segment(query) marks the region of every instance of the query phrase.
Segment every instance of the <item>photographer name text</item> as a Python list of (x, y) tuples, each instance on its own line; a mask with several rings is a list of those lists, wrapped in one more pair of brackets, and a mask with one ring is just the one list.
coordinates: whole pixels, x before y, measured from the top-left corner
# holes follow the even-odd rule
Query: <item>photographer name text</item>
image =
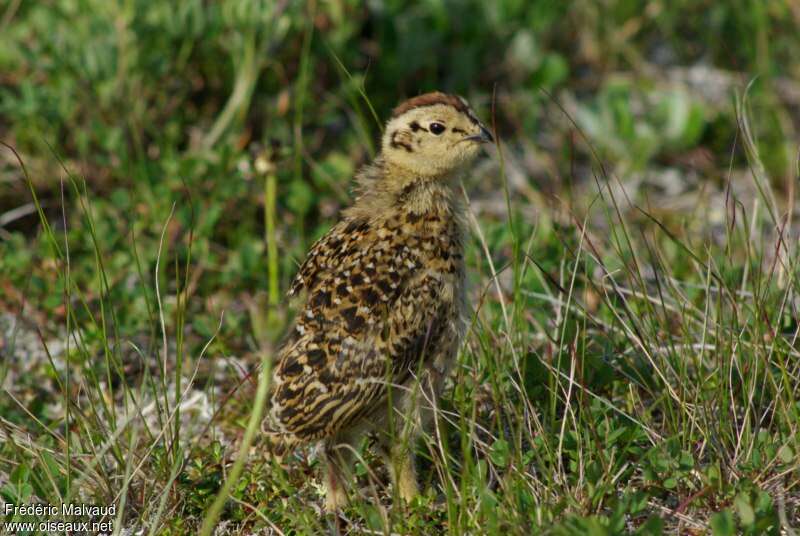
[[(6, 519), (17, 517), (39, 517), (72, 518), (77, 520), (68, 521), (56, 519), (44, 520), (36, 522), (24, 521), (12, 521), (3, 523), (1, 528), (12, 533), (18, 531), (77, 532), (109, 533), (113, 531), (113, 518), (116, 514), (116, 505), (99, 505), (72, 503), (63, 503), (59, 505), (49, 504), (20, 504), (6, 503), (0, 506), (0, 511)], [(98, 520), (105, 518), (104, 522)]]

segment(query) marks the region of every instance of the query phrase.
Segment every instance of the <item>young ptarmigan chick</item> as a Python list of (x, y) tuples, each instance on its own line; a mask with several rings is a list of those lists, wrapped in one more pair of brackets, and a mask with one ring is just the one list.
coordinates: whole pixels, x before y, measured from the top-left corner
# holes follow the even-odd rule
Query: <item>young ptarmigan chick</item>
[(413, 441), (423, 421), (429, 420), (430, 411), (422, 411), (421, 404), (429, 408), (434, 404), (455, 356), (464, 330), (464, 261), (461, 206), (453, 184), (459, 172), (474, 160), (482, 143), (494, 141), (489, 131), (476, 119), (464, 98), (436, 92), (417, 96), (396, 107), (383, 135), (380, 155), (357, 174), (357, 198), (335, 226), (313, 246), (292, 285), (290, 296), (305, 290), (305, 305), (281, 350), (274, 370), (272, 402), (265, 428), (274, 453), (280, 454), (301, 443), (321, 440), (326, 469), (326, 508), (331, 511), (343, 506), (348, 498), (344, 487), (359, 439), (367, 432), (376, 432), (380, 451), (391, 464), (390, 473), (401, 499), (408, 500), (417, 495)]

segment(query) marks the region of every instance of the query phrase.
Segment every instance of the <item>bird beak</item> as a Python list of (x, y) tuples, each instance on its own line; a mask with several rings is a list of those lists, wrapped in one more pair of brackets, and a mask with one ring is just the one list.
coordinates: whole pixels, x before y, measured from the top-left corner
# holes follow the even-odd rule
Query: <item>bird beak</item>
[(494, 142), (494, 138), (489, 130), (483, 125), (479, 125), (480, 127), (480, 133), (468, 136), (464, 139), (471, 141), (474, 141), (480, 143), (490, 143)]

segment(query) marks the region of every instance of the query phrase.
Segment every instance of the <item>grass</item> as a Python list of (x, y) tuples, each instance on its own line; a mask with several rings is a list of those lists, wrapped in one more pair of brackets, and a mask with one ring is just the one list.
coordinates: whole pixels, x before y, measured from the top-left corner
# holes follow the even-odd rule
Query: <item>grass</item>
[[(88, 1), (44, 6), (11, 1), (0, 13), (0, 126), (0, 273), (0, 497), (6, 502), (115, 504), (114, 533), (183, 534), (311, 534), (340, 531), (386, 534), (790, 534), (800, 528), (798, 257), (795, 188), (798, 171), (796, 12), (789, 3), (687, 4), (633, 1), (561, 4), (509, 2), (385, 3), (363, 11), (352, 3), (236, 2), (137, 5)], [(283, 468), (263, 458), (257, 429), (270, 361), (297, 305), (281, 298), (308, 246), (336, 220), (356, 167), (374, 154), (379, 124), (399, 97), (435, 87), (462, 93), (495, 125), (502, 141), (462, 184), (470, 209), (467, 255), (472, 313), (468, 335), (434, 425), (417, 446), (423, 495), (406, 507), (394, 502), (385, 467), (365, 443), (358, 455), (353, 502), (338, 522), (323, 516), (318, 462), (312, 450), (302, 450)], [(447, 13), (458, 8), (481, 14), (455, 22)], [(4, 520), (43, 520), (45, 516), (8, 516)]]

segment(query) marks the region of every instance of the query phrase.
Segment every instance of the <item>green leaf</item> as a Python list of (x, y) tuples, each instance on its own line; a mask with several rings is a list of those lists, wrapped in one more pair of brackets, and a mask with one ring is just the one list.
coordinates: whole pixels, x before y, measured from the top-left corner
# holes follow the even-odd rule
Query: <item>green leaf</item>
[(734, 502), (742, 524), (746, 526), (752, 525), (755, 520), (755, 513), (750, 503), (749, 497), (743, 493), (736, 496)]
[(789, 446), (785, 445), (780, 447), (777, 453), (778, 456), (781, 461), (786, 464), (791, 463), (794, 459), (794, 452)]
[(28, 503), (33, 492), (33, 488), (29, 482), (31, 470), (26, 464), (21, 464), (10, 475), (10, 481), (0, 488), (0, 494), (5, 498), (7, 502), (12, 502), (17, 504)]
[(640, 526), (636, 533), (641, 536), (655, 536), (663, 534), (664, 523), (660, 517), (654, 515), (648, 518), (644, 524)]
[(733, 515), (728, 511), (724, 511), (715, 514), (711, 517), (710, 522), (713, 536), (733, 536), (735, 533), (735, 525)]
[(494, 464), (501, 467), (505, 467), (508, 465), (510, 457), (510, 450), (508, 442), (500, 438), (499, 440), (495, 441), (490, 452), (490, 458)]

